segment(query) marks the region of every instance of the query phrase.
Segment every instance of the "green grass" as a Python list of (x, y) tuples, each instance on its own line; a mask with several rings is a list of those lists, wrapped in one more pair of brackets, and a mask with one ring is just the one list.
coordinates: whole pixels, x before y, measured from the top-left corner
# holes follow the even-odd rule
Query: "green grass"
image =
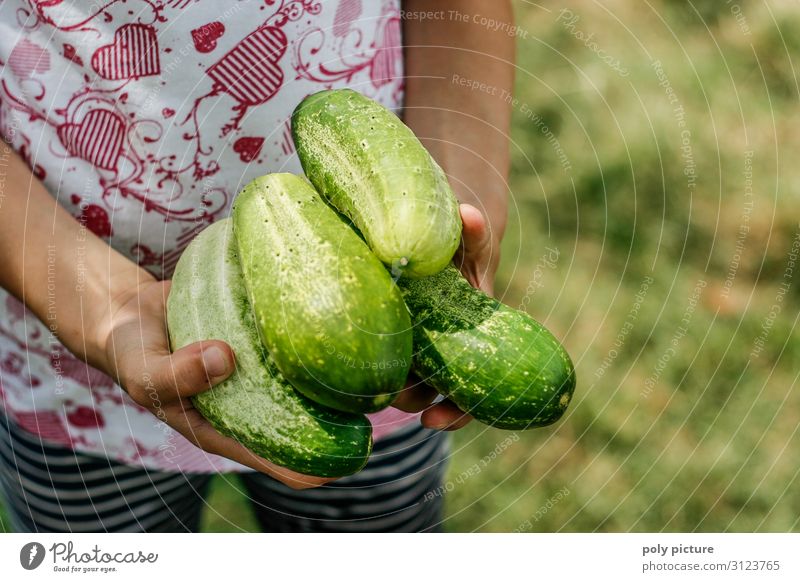
[(2, 502), (0, 502), (0, 533), (10, 532), (11, 529), (5, 509), (3, 506)]
[[(792, 240), (797, 234), (798, 166), (792, 162), (797, 133), (788, 127), (797, 107), (798, 90), (790, 60), (799, 54), (800, 14), (741, 1), (751, 34), (745, 35), (725, 3), (693, 2), (705, 24), (687, 2), (615, 1), (606, 10), (591, 3), (569, 2), (580, 29), (629, 70), (627, 77), (617, 74), (557, 21), (558, 13), (518, 3), (518, 17), (530, 36), (520, 42), (517, 96), (520, 102), (514, 124), (513, 208), (498, 285), (507, 304), (520, 305), (546, 246), (560, 249), (559, 268), (547, 271), (527, 304), (529, 312), (555, 330), (577, 362), (579, 387), (567, 418), (556, 427), (529, 432), (483, 471), (454, 489), (447, 497), (450, 531), (509, 531), (523, 526), (532, 531), (797, 531), (798, 527), (797, 466), (800, 401), (796, 389), (800, 342), (795, 335), (799, 281), (784, 279)], [(504, 436), (499, 431), (473, 426), (458, 435), (450, 473), (457, 476)], [(753, 206), (743, 247), (737, 254), (737, 237), (745, 212), (745, 157), (752, 154)], [(750, 355), (784, 281), (791, 284), (758, 358)], [(685, 112), (685, 128), (680, 127), (651, 61), (658, 59)], [(570, 161), (566, 172), (552, 143), (522, 111), (522, 103), (541, 116)], [(689, 130), (696, 180), (690, 191), (681, 150), (681, 131)], [(633, 318), (636, 295), (646, 276), (654, 279)], [(599, 373), (611, 350), (616, 350), (612, 364)], [(629, 330), (621, 347), (614, 344), (622, 329)], [(705, 285), (695, 303), (692, 294), (698, 284)]]
[(260, 530), (240, 480), (235, 475), (222, 475), (215, 478), (212, 482), (206, 508), (201, 521), (201, 530), (208, 532), (256, 532)]
[[(505, 303), (525, 308), (562, 338), (578, 367), (579, 387), (567, 417), (555, 427), (524, 432), (489, 463), (480, 463), (509, 434), (474, 424), (455, 435), (449, 477), (454, 487), (445, 495), (448, 531), (798, 531), (799, 392), (800, 344), (796, 334), (800, 285), (796, 275), (784, 280), (790, 246), (798, 231), (800, 133), (796, 129), (798, 86), (793, 63), (800, 54), (800, 15), (795, 8), (738, 0), (746, 21), (738, 22), (727, 3), (710, 0), (620, 0), (599, 4), (573, 0), (566, 4), (579, 19), (571, 33), (558, 19), (561, 4), (516, 2), (519, 23), (528, 36), (519, 40), (519, 65), (513, 135), (512, 207), (497, 288)], [(256, 524), (235, 479), (216, 480), (203, 524), (206, 531), (253, 531)], [(657, 59), (684, 110), (696, 176), (695, 187), (689, 189), (678, 121), (652, 64)], [(622, 77), (573, 34), (580, 30), (629, 71)], [(745, 211), (745, 171), (752, 164), (753, 207), (738, 252), (737, 239)], [(778, 297), (784, 298), (757, 358), (751, 354)], [(556, 268), (535, 269), (547, 247), (560, 250)], [(637, 309), (636, 294), (647, 276), (653, 280)], [(699, 281), (706, 283), (695, 304), (691, 294)], [(570, 164), (564, 170), (555, 139)], [(623, 328), (628, 330), (620, 347), (614, 343)], [(463, 478), (477, 462), (480, 472)], [(791, 283), (784, 296), (778, 285)]]

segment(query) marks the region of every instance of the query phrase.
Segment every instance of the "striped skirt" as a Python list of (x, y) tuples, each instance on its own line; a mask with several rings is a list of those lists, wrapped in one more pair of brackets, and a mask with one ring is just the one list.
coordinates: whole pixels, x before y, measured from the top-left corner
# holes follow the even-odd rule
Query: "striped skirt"
[[(0, 493), (14, 532), (176, 532), (197, 531), (211, 475), (155, 471), (126, 465), (45, 442), (0, 415)], [(425, 496), (441, 485), (447, 460), (449, 439), (445, 433), (429, 430), (413, 423), (376, 442), (371, 460), (362, 472), (315, 489), (296, 491), (263, 474), (250, 472), (240, 474), (248, 498), (263, 531), (280, 532), (400, 532), (439, 531), (442, 517), (441, 496)]]

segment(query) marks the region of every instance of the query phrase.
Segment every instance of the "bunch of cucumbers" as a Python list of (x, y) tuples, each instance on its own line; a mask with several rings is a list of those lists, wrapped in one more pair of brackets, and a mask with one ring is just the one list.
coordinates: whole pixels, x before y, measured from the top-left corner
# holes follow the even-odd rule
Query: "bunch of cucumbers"
[(372, 448), (371, 425), (365, 414), (389, 407), (404, 387), (410, 370), (479, 421), (498, 428), (521, 429), (547, 425), (562, 417), (576, 386), (574, 368), (566, 351), (549, 331), (523, 312), (509, 308), (471, 286), (450, 263), (460, 242), (461, 224), (457, 202), (443, 172), (408, 127), (379, 104), (349, 89), (317, 92), (300, 103), (292, 117), (293, 138), (307, 179), (290, 174), (270, 174), (254, 180), (238, 194), (231, 217), (209, 226), (187, 247), (176, 268), (167, 308), (169, 333), (173, 350), (200, 340), (220, 339), (233, 346), (237, 369), (226, 381), (193, 398), (193, 404), (214, 427), (265, 458), (302, 474), (338, 478), (358, 471), (366, 464)]

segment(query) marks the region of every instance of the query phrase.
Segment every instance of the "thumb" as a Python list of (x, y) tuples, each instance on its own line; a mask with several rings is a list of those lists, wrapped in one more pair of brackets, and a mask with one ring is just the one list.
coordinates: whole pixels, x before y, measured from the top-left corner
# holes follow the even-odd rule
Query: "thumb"
[(492, 237), (490, 228), (482, 212), (477, 208), (468, 204), (460, 204), (460, 211), (462, 222), (462, 243), (456, 255), (456, 264), (472, 286), (481, 289), (491, 295), (493, 272), (491, 268), (493, 262), (497, 260), (496, 251), (492, 245)]
[(163, 390), (167, 390), (171, 387), (178, 397), (188, 397), (207, 390), (211, 387), (223, 381), (232, 374), (235, 369), (235, 358), (230, 346), (221, 341), (212, 340), (193, 343), (177, 350), (170, 355), (166, 355), (149, 362), (151, 366), (150, 372), (154, 384)]
[(460, 212), (463, 226), (462, 231), (462, 252), (465, 258), (483, 254), (490, 250), (491, 242), (491, 236), (486, 219), (481, 211), (477, 208), (469, 204), (460, 204)]

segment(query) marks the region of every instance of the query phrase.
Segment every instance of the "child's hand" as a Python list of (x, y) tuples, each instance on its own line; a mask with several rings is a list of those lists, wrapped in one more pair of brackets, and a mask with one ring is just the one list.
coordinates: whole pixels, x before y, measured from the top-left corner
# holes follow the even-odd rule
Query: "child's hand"
[(218, 433), (191, 404), (189, 397), (223, 381), (235, 370), (234, 354), (228, 345), (220, 341), (197, 342), (171, 353), (166, 326), (166, 301), (170, 283), (151, 280), (142, 284), (119, 301), (110, 316), (110, 330), (106, 335), (106, 371), (117, 379), (134, 401), (149, 410), (157, 417), (204, 451), (228, 458), (267, 474), (295, 489), (316, 487), (332, 480), (299, 474), (274, 464), (258, 456), (233, 439)]
[[(476, 207), (463, 203), (460, 208), (463, 225), (462, 244), (453, 261), (472, 285), (491, 295), (493, 291), (493, 282), (499, 259), (499, 245), (494, 243), (494, 238), (482, 213)], [(403, 391), (392, 406), (407, 412), (422, 412), (421, 421), (425, 427), (443, 430), (455, 430), (463, 427), (472, 420), (471, 416), (463, 412), (450, 400), (445, 400), (432, 404), (438, 393), (432, 388), (422, 383), (412, 375)]]

